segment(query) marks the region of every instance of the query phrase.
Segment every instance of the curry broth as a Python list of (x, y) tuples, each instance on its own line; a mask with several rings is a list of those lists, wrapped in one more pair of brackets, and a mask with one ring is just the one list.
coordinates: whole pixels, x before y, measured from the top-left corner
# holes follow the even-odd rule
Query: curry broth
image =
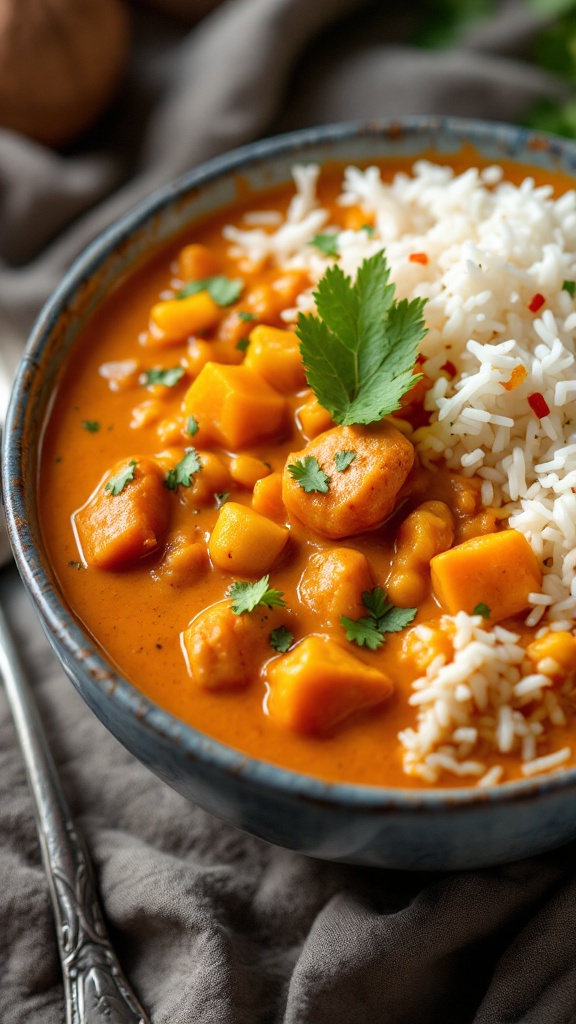
[[(139, 372), (151, 367), (175, 367), (187, 352), (187, 343), (158, 347), (140, 343), (148, 328), (150, 309), (172, 282), (174, 265), (184, 244), (199, 243), (215, 253), (223, 274), (238, 276), (238, 265), (227, 256), (229, 244), (221, 237), (224, 224), (239, 223), (244, 209), (286, 209), (293, 189), (283, 189), (255, 200), (249, 196), (238, 209), (220, 214), (195, 227), (144, 264), (112, 292), (84, 330), (59, 383), (43, 437), (39, 482), (40, 517), (47, 551), (63, 593), (72, 611), (97, 641), (107, 659), (153, 701), (200, 730), (250, 755), (330, 780), (418, 788), (423, 782), (404, 773), (397, 732), (413, 724), (415, 712), (407, 703), (412, 680), (419, 674), (402, 656), (403, 634), (390, 634), (378, 652), (352, 647), (357, 659), (379, 667), (393, 678), (396, 689), (387, 702), (353, 717), (326, 737), (301, 736), (279, 725), (266, 713), (267, 687), (260, 677), (240, 691), (212, 692), (197, 686), (188, 674), (180, 634), (200, 610), (225, 598), (231, 576), (206, 564), (195, 579), (184, 581), (165, 569), (162, 550), (119, 572), (82, 566), (71, 519), (118, 460), (151, 456), (170, 446), (159, 439), (157, 419), (134, 427), (134, 409), (144, 401), (159, 399), (165, 418), (177, 416), (192, 377), (188, 375), (172, 388), (149, 389), (138, 385), (113, 390), (98, 370), (104, 363), (137, 359)], [(299, 604), (298, 583), (310, 554), (335, 545), (309, 533), (292, 518), (288, 543), (271, 570), (272, 585), (284, 593), (289, 610), (281, 617), (299, 641), (306, 632), (326, 632), (315, 613)], [(344, 545), (367, 554), (375, 580), (384, 585), (394, 555), (395, 517), (382, 529), (343, 540)], [(206, 544), (219, 514), (215, 506), (191, 509), (190, 503), (172, 494), (170, 536), (184, 530), (190, 540)], [(306, 442), (296, 425), (281, 441), (252, 443), (248, 452), (281, 472), (289, 452), (303, 448)], [(416, 491), (423, 499), (451, 500), (450, 476), (441, 472), (421, 475)], [(334, 222), (343, 224), (346, 211), (333, 205), (340, 188), (340, 175), (333, 169), (321, 178), (318, 191)], [(278, 272), (266, 267), (257, 273), (241, 271), (247, 290), (270, 282)], [(430, 595), (419, 607), (417, 622), (437, 619), (442, 611)], [(231, 500), (250, 506), (252, 491), (234, 485)], [(287, 396), (294, 423), (304, 399), (301, 393)], [(450, 163), (458, 170), (478, 161), (465, 151)], [(505, 168), (508, 179), (519, 182), (529, 169), (512, 165)], [(519, 759), (508, 758), (510, 778), (520, 775)], [(560, 746), (575, 731), (568, 726), (557, 731)], [(276, 624), (275, 612), (257, 608), (256, 613)], [(559, 175), (554, 182), (560, 192), (573, 183)], [(390, 177), (400, 168), (396, 162), (383, 165)], [(457, 786), (459, 781), (446, 776), (438, 785)], [(345, 644), (340, 625), (331, 632)], [(466, 516), (460, 517), (459, 527), (466, 536)], [(551, 176), (529, 170), (540, 182)], [(510, 627), (522, 632), (520, 620), (512, 620)], [(487, 766), (502, 759), (487, 754)], [(86, 429), (89, 423), (99, 423), (99, 430)]]

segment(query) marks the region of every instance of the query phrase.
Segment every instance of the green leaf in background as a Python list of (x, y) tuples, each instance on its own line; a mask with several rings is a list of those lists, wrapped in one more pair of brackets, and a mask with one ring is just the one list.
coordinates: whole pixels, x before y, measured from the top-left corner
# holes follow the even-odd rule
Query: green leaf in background
[(490, 17), (495, 11), (496, 5), (494, 0), (425, 0), (419, 6), (420, 20), (410, 40), (414, 45), (434, 49), (446, 48), (456, 43), (465, 32), (474, 25)]
[(572, 10), (576, 7), (575, 0), (528, 0), (528, 6), (534, 13), (548, 17), (556, 17)]

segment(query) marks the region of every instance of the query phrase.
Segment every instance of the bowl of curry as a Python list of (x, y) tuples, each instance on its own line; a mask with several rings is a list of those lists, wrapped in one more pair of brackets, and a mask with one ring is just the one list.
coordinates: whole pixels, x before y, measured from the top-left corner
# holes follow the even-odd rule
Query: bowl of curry
[(576, 423), (573, 413), (576, 388), (576, 148), (572, 143), (501, 125), (441, 117), (328, 126), (261, 141), (199, 167), (122, 217), (78, 258), (38, 318), (17, 374), (4, 437), (3, 482), (9, 531), (18, 567), (57, 655), (85, 701), (122, 743), (170, 785), (217, 816), (269, 841), (318, 857), (396, 868), (464, 868), (511, 860), (550, 848), (576, 835), (571, 811), (576, 783)]

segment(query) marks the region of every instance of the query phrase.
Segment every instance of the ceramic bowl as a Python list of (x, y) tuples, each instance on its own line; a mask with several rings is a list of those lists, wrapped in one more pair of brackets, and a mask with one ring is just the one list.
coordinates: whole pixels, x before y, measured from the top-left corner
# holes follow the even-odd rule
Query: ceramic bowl
[(205, 215), (233, 202), (240, 187), (257, 191), (290, 180), (290, 167), (297, 161), (363, 161), (391, 156), (416, 158), (425, 152), (450, 155), (471, 144), (486, 159), (514, 161), (576, 176), (576, 144), (503, 125), (446, 118), (411, 118), (400, 121), (376, 121), (321, 127), (257, 142), (196, 168), (175, 183), (160, 190), (109, 228), (77, 259), (41, 313), (30, 338), (16, 378), (4, 436), (3, 481), (10, 538), (18, 567), (51, 643), (72, 683), (105, 726), (144, 764), (183, 795), (225, 821), (273, 843), (316, 857), (391, 868), (463, 869), (513, 860), (543, 851), (576, 836), (576, 768), (486, 790), (403, 790), (329, 783), (250, 758), (211, 739), (163, 711), (111, 668), (68, 610), (54, 580), (39, 530), (36, 496), (37, 465), (42, 426), (54, 384), (82, 328), (112, 286), (151, 251)]

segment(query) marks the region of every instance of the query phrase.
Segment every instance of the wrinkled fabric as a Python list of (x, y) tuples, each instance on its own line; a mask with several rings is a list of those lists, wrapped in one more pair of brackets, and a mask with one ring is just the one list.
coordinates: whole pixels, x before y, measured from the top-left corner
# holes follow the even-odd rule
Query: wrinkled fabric
[[(220, 823), (157, 780), (110, 735), (81, 700), (57, 664), (12, 566), (1, 571), (0, 586), (27, 669), (31, 673), (50, 741), (74, 815), (89, 842), (112, 938), (124, 967), (155, 1024), (568, 1024), (576, 1019), (576, 892), (574, 844), (518, 864), (456, 874), (421, 874), (358, 868), (313, 860), (270, 846)], [(415, 113), (460, 114), (515, 122), (538, 98), (566, 96), (564, 82), (535, 68), (527, 58), (537, 21), (521, 0), (500, 3), (492, 19), (469, 29), (459, 43), (446, 51), (420, 50), (409, 44), (416, 16), (411, 10), (357, 0), (224, 0), (194, 26), (133, 5), (134, 32), (130, 66), (112, 109), (80, 140), (59, 153), (0, 130), (0, 357), (12, 368), (37, 312), (75, 255), (105, 226), (155, 188), (209, 157), (263, 135), (329, 121)], [(63, 993), (51, 911), (23, 768), (4, 697), (0, 691), (0, 1016), (2, 1024), (56, 1024), (64, 1019)]]

